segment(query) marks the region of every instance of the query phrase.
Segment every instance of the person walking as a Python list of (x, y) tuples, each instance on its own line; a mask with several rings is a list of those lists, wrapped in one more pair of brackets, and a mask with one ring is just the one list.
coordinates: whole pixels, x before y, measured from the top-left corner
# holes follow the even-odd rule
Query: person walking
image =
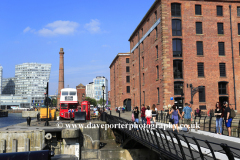
[(144, 104), (142, 104), (141, 112), (141, 116), (142, 124), (146, 124), (146, 122), (145, 113), (146, 109)]
[[(178, 133), (179, 132), (178, 123), (179, 123), (179, 119), (180, 116), (181, 118), (182, 119), (182, 116), (179, 111), (176, 107), (176, 105), (173, 105), (171, 110), (170, 108), (169, 111), (169, 115), (172, 114), (172, 118), (174, 119), (173, 128), (173, 132), (175, 129), (175, 125)], [(178, 114), (179, 116), (179, 117), (178, 118)]]
[[(222, 122), (223, 120), (222, 115), (223, 117), (222, 113), (222, 111), (223, 113), (222, 108), (219, 102), (216, 103), (216, 107), (215, 111), (214, 116), (216, 116), (216, 133), (221, 135), (222, 133)], [(220, 133), (219, 131), (220, 128)]]
[(228, 136), (231, 136), (231, 128), (232, 118), (230, 117), (231, 111), (229, 107), (228, 102), (225, 101), (223, 104), (224, 108), (224, 116), (225, 124), (227, 128), (228, 132)]
[(139, 123), (139, 113), (137, 105), (134, 109), (134, 113), (133, 111), (134, 115), (135, 121), (137, 123)]
[(152, 114), (153, 122), (156, 123), (156, 115), (155, 104), (153, 104), (151, 110), (152, 110)]
[(182, 118), (184, 115), (184, 122), (187, 126), (187, 132), (190, 133), (190, 127), (192, 119), (193, 114), (191, 106), (187, 103), (185, 103), (185, 106), (182, 113)]
[(150, 120), (152, 117), (152, 109), (151, 111), (149, 106), (148, 106), (146, 111), (145, 112), (145, 116), (147, 120), (147, 124), (149, 124), (150, 126), (151, 122), (150, 124)]

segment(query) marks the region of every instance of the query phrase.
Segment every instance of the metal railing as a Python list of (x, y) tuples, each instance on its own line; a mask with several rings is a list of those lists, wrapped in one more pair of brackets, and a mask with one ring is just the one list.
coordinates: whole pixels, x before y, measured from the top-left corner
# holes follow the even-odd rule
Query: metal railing
[(116, 125), (117, 129), (123, 136), (126, 140), (126, 137), (133, 139), (139, 143), (159, 154), (161, 159), (167, 159), (171, 160), (182, 159), (184, 160), (191, 159), (199, 160), (197, 159), (228, 159), (232, 160), (236, 158), (240, 158), (240, 149), (228, 146), (227, 144), (220, 144), (199, 139), (193, 137), (189, 137), (184, 135), (178, 134), (169, 130), (165, 130), (161, 128), (157, 128), (143, 127), (135, 128), (138, 126), (133, 127), (134, 123), (128, 120), (118, 117), (106, 114), (106, 122), (110, 124), (123, 124), (126, 126), (121, 128), (119, 125)]
[[(215, 117), (210, 114), (210, 116), (199, 116), (201, 117), (195, 116), (193, 119), (192, 124), (196, 124), (196, 123), (200, 125), (200, 130), (204, 131), (213, 132), (211, 133), (216, 133), (216, 117)], [(239, 137), (240, 139), (240, 120), (238, 119), (233, 119), (231, 129), (231, 136), (234, 137)], [(165, 123), (169, 123), (169, 119), (171, 116), (166, 112), (160, 111), (157, 116), (157, 122)], [(228, 133), (227, 129), (225, 125), (225, 121), (223, 119), (222, 126), (222, 134), (224, 135), (228, 135)], [(179, 122), (180, 124), (184, 124), (183, 122), (183, 118), (182, 121), (179, 117)]]

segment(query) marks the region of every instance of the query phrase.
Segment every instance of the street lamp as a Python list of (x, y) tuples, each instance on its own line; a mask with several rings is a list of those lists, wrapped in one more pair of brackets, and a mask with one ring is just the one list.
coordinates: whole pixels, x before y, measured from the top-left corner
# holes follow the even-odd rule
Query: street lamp
[(181, 101), (182, 105), (180, 111), (182, 111), (183, 105), (183, 95), (184, 97), (183, 89), (183, 85), (181, 83), (180, 87), (181, 91)]
[(199, 89), (204, 87), (205, 86), (200, 86), (193, 88), (192, 84), (190, 84), (191, 92), (191, 99), (190, 103), (193, 104), (193, 97), (198, 91), (199, 93)]
[(103, 93), (103, 113), (104, 111), (104, 93), (105, 87), (103, 83), (102, 87)]

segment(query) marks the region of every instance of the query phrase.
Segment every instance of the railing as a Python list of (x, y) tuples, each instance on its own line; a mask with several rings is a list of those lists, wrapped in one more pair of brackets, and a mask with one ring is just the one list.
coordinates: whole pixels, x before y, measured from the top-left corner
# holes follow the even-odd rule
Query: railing
[[(211, 115), (209, 116), (203, 116), (199, 117), (195, 116), (193, 119), (192, 123), (195, 124), (197, 124), (196, 123), (200, 125), (200, 130), (204, 131), (213, 132), (211, 133), (216, 133), (216, 117), (215, 117)], [(233, 119), (231, 129), (231, 136), (234, 137), (239, 137), (240, 139), (240, 120), (238, 119)], [(169, 123), (169, 121), (170, 115), (166, 112), (160, 111), (158, 114), (157, 118), (157, 122), (165, 123)], [(225, 128), (225, 123), (223, 119), (222, 126), (222, 130), (223, 128), (222, 134), (224, 135), (228, 135), (228, 132), (226, 126)], [(180, 120), (180, 117), (179, 119), (179, 123), (183, 124), (183, 120)]]
[(206, 140), (203, 140), (192, 137), (184, 136), (186, 135), (177, 134), (171, 131), (160, 128), (140, 127), (137, 130), (137, 126), (133, 127), (134, 123), (128, 120), (118, 117), (106, 114), (106, 122), (110, 124), (123, 124), (126, 126), (121, 128), (119, 125), (114, 125), (118, 128), (115, 128), (125, 136), (122, 137), (128, 137), (156, 152), (160, 155), (161, 159), (167, 159), (172, 160), (181, 159), (185, 160), (190, 159), (196, 159), (194, 160), (203, 159), (228, 159), (232, 160), (235, 158), (240, 158), (240, 149), (228, 146), (227, 144), (221, 144), (210, 142)]

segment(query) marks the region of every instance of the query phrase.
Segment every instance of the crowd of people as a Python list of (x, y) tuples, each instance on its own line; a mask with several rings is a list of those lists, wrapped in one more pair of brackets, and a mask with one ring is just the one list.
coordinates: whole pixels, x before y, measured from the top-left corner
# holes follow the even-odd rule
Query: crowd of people
[[(176, 105), (174, 105), (169, 109), (168, 114), (172, 116), (169, 117), (169, 122), (171, 122), (173, 127), (173, 131), (175, 131), (179, 132), (179, 120), (184, 118), (184, 123), (187, 128), (187, 132), (190, 133), (191, 122), (192, 122), (194, 115), (200, 117), (201, 117), (201, 112), (202, 111), (197, 108), (195, 112), (195, 115), (191, 107), (191, 104), (185, 103), (185, 107), (183, 109), (181, 114)], [(231, 136), (231, 126), (234, 115), (232, 115), (233, 113), (229, 107), (228, 102), (224, 101), (222, 106), (219, 101), (216, 104), (216, 108), (214, 114), (216, 118), (216, 133), (220, 135), (222, 135), (223, 131), (222, 127), (224, 121), (228, 132), (228, 135)], [(132, 121), (139, 123), (139, 114), (141, 114), (141, 123), (150, 125), (151, 123), (151, 118), (152, 120), (154, 125), (156, 122), (156, 118), (158, 114), (157, 108), (156, 107), (154, 103), (150, 108), (150, 106), (146, 106), (143, 104), (140, 112), (137, 106), (133, 108), (132, 115)]]

